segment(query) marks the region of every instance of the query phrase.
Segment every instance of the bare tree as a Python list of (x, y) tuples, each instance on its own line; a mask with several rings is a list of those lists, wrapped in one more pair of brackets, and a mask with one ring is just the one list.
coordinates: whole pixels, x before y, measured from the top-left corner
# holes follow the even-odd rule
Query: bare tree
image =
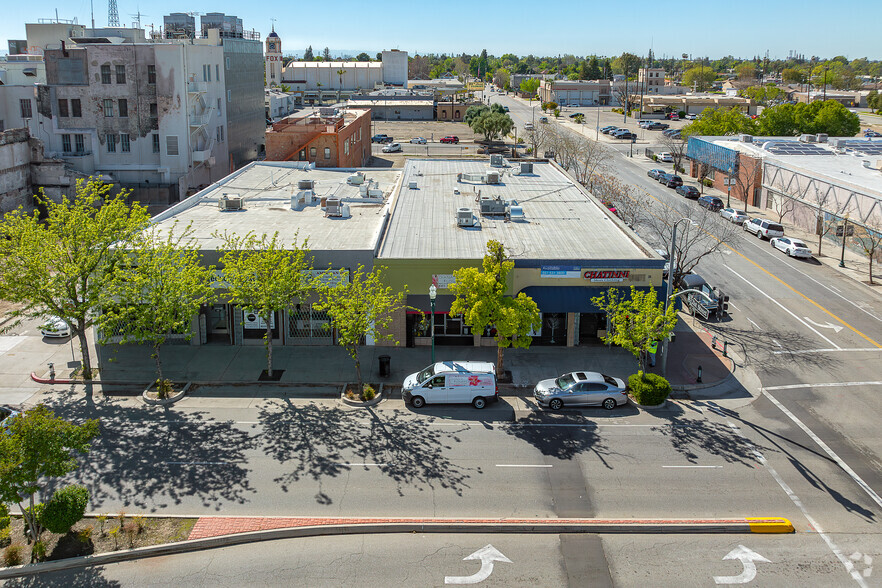
[(711, 169), (710, 165), (706, 163), (697, 163), (697, 179), (700, 185), (700, 193), (703, 194), (703, 190), (705, 186), (705, 180), (710, 173)]
[(680, 224), (677, 233), (676, 251), (671, 260), (674, 284), (678, 283), (683, 275), (692, 271), (703, 258), (718, 255), (729, 246), (738, 242), (741, 238), (742, 231), (740, 226), (725, 220), (717, 213), (704, 208), (696, 208), (681, 200), (672, 205), (654, 209), (652, 214), (646, 216), (644, 223), (648, 236), (668, 246), (671, 242), (674, 224), (685, 218), (690, 220), (689, 224)]
[(795, 201), (787, 196), (778, 194), (769, 195), (770, 200), (769, 201), (770, 207), (778, 216), (778, 221), (779, 223), (783, 222), (783, 218), (793, 212), (795, 205)]
[(841, 223), (838, 219), (827, 221), (825, 217), (827, 206), (832, 203), (831, 197), (833, 193), (831, 190), (821, 190), (815, 185), (814, 194), (814, 203), (816, 214), (816, 232), (818, 236), (818, 250), (817, 254), (820, 258), (822, 254), (822, 246), (824, 238), (833, 229)]
[(586, 137), (581, 137), (580, 143), (575, 162), (575, 174), (578, 181), (584, 185), (591, 183), (595, 174), (603, 170), (607, 162), (613, 157), (613, 151), (604, 144)]
[[(882, 226), (878, 222), (869, 227), (859, 226), (855, 227), (853, 239), (857, 243), (869, 262), (868, 276), (870, 285), (874, 285), (873, 274), (873, 264), (874, 260), (882, 251)], [(848, 238), (843, 234), (843, 239)]]
[(682, 162), (685, 157), (687, 144), (684, 140), (681, 139), (662, 135), (661, 142), (664, 150), (670, 153), (672, 157), (675, 173), (678, 173), (683, 167)]
[(745, 205), (749, 204), (759, 181), (759, 171), (762, 164), (761, 160), (739, 154), (738, 157), (738, 163), (739, 169), (733, 170), (735, 180), (736, 194), (741, 194)]
[(599, 171), (614, 153), (604, 144), (587, 138), (559, 126), (547, 124), (540, 124), (528, 133), (528, 140), (534, 145), (534, 153), (545, 151), (551, 151), (555, 154), (554, 158), (564, 169), (568, 171), (583, 185), (590, 183), (593, 175)]
[(591, 193), (605, 204), (612, 204), (616, 209), (616, 214), (629, 226), (636, 229), (645, 221), (650, 201), (649, 195), (632, 184), (625, 182), (611, 174), (598, 173), (593, 176), (591, 182), (587, 184)]

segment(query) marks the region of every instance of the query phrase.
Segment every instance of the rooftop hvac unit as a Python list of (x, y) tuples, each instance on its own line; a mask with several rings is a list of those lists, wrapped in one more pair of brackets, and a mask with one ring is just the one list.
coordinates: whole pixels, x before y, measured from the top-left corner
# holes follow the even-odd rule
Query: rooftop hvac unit
[(499, 172), (492, 171), (487, 173), (486, 180), (486, 184), (498, 184), (500, 180), (500, 176)]
[(474, 219), (472, 209), (465, 207), (457, 209), (456, 217), (457, 227), (469, 227), (474, 226)]
[(845, 148), (847, 139), (832, 139), (834, 140), (829, 140), (828, 143), (834, 148)]
[(410, 181), (408, 185), (409, 189), (414, 190), (418, 189), (418, 185), (416, 181)]
[(745, 143), (752, 143), (753, 141), (753, 136), (748, 134), (741, 134), (739, 137), (740, 142)]
[(801, 142), (808, 143), (813, 143), (817, 141), (817, 137), (815, 135), (809, 134), (802, 134), (799, 138), (800, 143)]
[(326, 216), (337, 217), (342, 216), (341, 203), (341, 198), (327, 198), (325, 204), (325, 208)]
[(347, 179), (347, 183), (350, 185), (360, 185), (365, 182), (365, 178), (362, 172), (358, 172), (349, 176)]
[(314, 180), (310, 179), (302, 179), (298, 181), (298, 190), (310, 190), (314, 189)]
[(485, 196), (480, 198), (480, 213), (483, 215), (505, 215), (507, 207), (507, 202), (500, 197), (495, 197)]
[(514, 221), (518, 221), (525, 220), (525, 215), (522, 207), (512, 205), (509, 209), (509, 218)]
[(243, 199), (237, 194), (223, 194), (218, 201), (218, 206), (221, 211), (239, 210), (243, 210), (244, 206)]
[(520, 165), (520, 174), (533, 174), (533, 162), (521, 162)]
[(824, 133), (819, 133), (815, 136), (817, 137), (817, 142), (820, 143), (827, 143), (828, 139), (828, 134)]
[(498, 154), (493, 154), (490, 158), (490, 163), (491, 167), (502, 167), (504, 164), (504, 159), (502, 155)]

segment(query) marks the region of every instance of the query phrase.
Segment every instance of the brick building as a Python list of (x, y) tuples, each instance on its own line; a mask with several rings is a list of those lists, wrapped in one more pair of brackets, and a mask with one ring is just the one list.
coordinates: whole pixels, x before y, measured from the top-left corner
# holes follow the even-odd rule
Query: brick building
[(311, 116), (296, 118), (288, 118), (276, 123), (266, 133), (266, 161), (307, 161), (315, 163), (316, 167), (346, 168), (363, 167), (371, 157), (371, 111), (367, 109), (350, 109), (337, 116)]

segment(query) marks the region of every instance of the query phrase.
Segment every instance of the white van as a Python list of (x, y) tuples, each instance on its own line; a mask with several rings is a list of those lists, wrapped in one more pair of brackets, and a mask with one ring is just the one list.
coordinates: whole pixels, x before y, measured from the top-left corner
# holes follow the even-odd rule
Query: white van
[(475, 408), (482, 409), (489, 402), (498, 402), (498, 388), (494, 364), (489, 362), (471, 361), (447, 361), (437, 362), (418, 372), (410, 375), (403, 381), (402, 398), (416, 408), (422, 408), (425, 404), (458, 403), (471, 403)]

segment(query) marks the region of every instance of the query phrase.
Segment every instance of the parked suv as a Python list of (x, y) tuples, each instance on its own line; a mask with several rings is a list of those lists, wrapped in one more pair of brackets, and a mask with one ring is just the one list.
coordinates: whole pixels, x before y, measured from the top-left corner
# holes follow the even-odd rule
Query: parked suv
[(460, 141), (459, 140), (457, 136), (446, 136), (440, 139), (441, 144), (442, 143), (447, 143), (456, 144)]
[(724, 208), (724, 203), (720, 198), (707, 195), (699, 197), (697, 201), (699, 205), (713, 212), (717, 212)]
[(784, 236), (784, 229), (782, 225), (767, 219), (758, 218), (754, 218), (743, 223), (743, 230), (754, 233), (760, 239), (766, 238), (767, 239)]

